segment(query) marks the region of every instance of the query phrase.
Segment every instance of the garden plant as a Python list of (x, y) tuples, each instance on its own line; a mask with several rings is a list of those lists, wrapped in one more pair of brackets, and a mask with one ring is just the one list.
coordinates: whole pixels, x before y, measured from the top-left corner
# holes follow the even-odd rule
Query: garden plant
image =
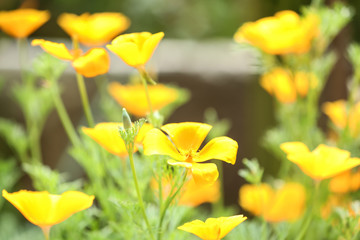
[[(198, 122), (168, 122), (169, 116), (191, 98), (187, 89), (164, 84), (147, 65), (158, 46), (167, 35), (163, 32), (154, 33), (146, 32), (125, 33), (131, 23), (131, 19), (120, 13), (108, 12), (80, 15), (64, 13), (57, 18), (58, 25), (68, 34), (72, 42), (71, 49), (63, 43), (40, 39), (27, 39), (30, 35), (48, 21), (51, 16), (49, 12), (26, 8), (0, 12), (0, 30), (17, 40), (21, 80), (13, 84), (11, 96), (18, 105), (25, 119), (24, 124), (0, 117), (0, 136), (13, 155), (0, 158), (0, 239), (88, 239), (121, 239), (168, 240), (194, 239), (213, 240), (228, 239), (265, 240), (353, 240), (360, 239), (360, 61), (360, 45), (351, 42), (345, 53), (353, 68), (352, 79), (342, 79), (348, 82), (348, 98), (320, 104), (320, 97), (338, 56), (329, 46), (337, 35), (350, 21), (355, 11), (351, 7), (339, 2), (328, 7), (316, 0), (298, 12), (287, 10), (280, 11), (271, 16), (243, 24), (234, 30), (234, 43), (237, 47), (250, 49), (258, 61), (259, 85), (272, 96), (276, 125), (265, 132), (260, 143), (270, 154), (268, 161), (280, 166), (275, 174), (269, 175), (256, 158), (237, 159), (239, 144), (227, 135), (228, 128), (222, 120)], [(51, 111), (56, 111), (70, 143), (65, 154), (82, 167), (85, 177), (70, 180), (66, 172), (60, 172), (43, 163), (40, 139), (44, 126)], [(62, 100), (63, 83), (60, 79), (69, 63), (74, 71), (85, 119), (80, 125), (74, 125)], [(246, 181), (238, 191), (238, 207), (224, 205), (223, 165), (233, 165), (238, 161), (243, 162), (238, 177)], [(128, 82), (109, 81), (106, 76), (110, 67), (110, 54), (118, 57), (135, 71)], [(96, 81), (98, 101), (91, 104), (84, 81)], [(44, 52), (34, 59), (28, 59), (29, 48), (41, 48)], [(22, 187), (20, 178), (26, 174), (32, 182), (28, 189)], [(322, 113), (327, 116), (327, 127), (319, 127), (319, 120)], [(25, 222), (20, 213), (32, 224)]]

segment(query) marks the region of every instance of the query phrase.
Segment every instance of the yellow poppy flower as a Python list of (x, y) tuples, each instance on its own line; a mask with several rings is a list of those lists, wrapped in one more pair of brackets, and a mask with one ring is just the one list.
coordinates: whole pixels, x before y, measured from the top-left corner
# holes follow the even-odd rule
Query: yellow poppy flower
[(304, 72), (297, 72), (293, 75), (285, 69), (281, 68), (275, 68), (261, 77), (260, 84), (269, 94), (274, 95), (279, 102), (286, 103), (291, 103), (296, 101), (297, 96), (304, 97), (306, 96), (310, 87), (316, 87), (316, 80), (315, 75)]
[(204, 203), (213, 203), (218, 201), (220, 197), (220, 183), (217, 179), (213, 184), (199, 184), (195, 182), (193, 178), (192, 178), (184, 184), (182, 193), (181, 194), (179, 200), (178, 205), (182, 205), (187, 206), (196, 207)]
[(242, 25), (237, 31), (234, 36), (234, 39), (238, 42), (247, 42), (269, 54), (305, 53), (311, 48), (311, 42), (318, 34), (319, 20), (317, 16), (310, 14), (302, 18), (295, 12), (287, 10), (288, 11), (281, 11), (270, 17), (266, 17), (253, 22), (249, 22)]
[(330, 180), (329, 185), (330, 192), (343, 194), (350, 192), (354, 192), (360, 189), (360, 172), (359, 170), (354, 173), (350, 170), (337, 175)]
[(19, 38), (23, 38), (27, 37), (49, 20), (50, 16), (49, 11), (41, 11), (34, 9), (29, 9), (23, 8), (25, 9), (20, 9), (9, 11), (0, 11), (0, 27), (4, 32), (13, 37)]
[(298, 219), (302, 215), (305, 205), (306, 195), (305, 188), (301, 184), (295, 183), (285, 183), (280, 189), (274, 190), (269, 184), (254, 185), (246, 184), (241, 187), (239, 193), (239, 203), (241, 207), (257, 216), (263, 216), (265, 220), (269, 222), (292, 221)]
[(291, 161), (298, 165), (303, 172), (307, 175), (316, 180), (320, 180), (327, 179), (360, 165), (360, 158), (350, 158), (350, 152), (335, 147), (331, 147), (321, 144), (314, 150), (311, 152), (305, 144), (300, 142), (287, 142), (280, 145), (281, 149), (287, 154), (287, 158)]
[[(196, 207), (204, 203), (213, 203), (217, 201), (220, 197), (220, 183), (217, 179), (213, 184), (199, 184), (195, 182), (193, 178), (191, 178), (185, 182), (181, 190), (179, 198), (177, 204), (180, 205), (187, 206)], [(173, 184), (176, 184), (172, 180), (167, 178), (162, 178), (162, 199), (166, 199), (170, 193)], [(154, 191), (158, 191), (158, 184), (154, 179), (151, 183), (151, 187)]]
[[(126, 147), (124, 142), (120, 135), (119, 131), (119, 127), (121, 127), (124, 125), (121, 123), (107, 122), (102, 122), (104, 123), (99, 123), (93, 128), (82, 127), (83, 132), (90, 137), (109, 152), (113, 154), (121, 157), (125, 157), (128, 155)], [(135, 139), (134, 151), (137, 151), (137, 146), (141, 144), (143, 140), (145, 135), (152, 127), (150, 124), (145, 123), (141, 128), (138, 134)]]
[[(168, 160), (168, 164), (175, 166), (181, 166), (190, 169), (195, 182), (200, 184), (213, 183), (218, 177), (218, 171), (215, 163), (201, 163), (211, 159), (216, 159), (224, 161), (228, 163), (235, 164), (238, 146), (237, 142), (230, 138), (226, 137), (218, 137), (213, 139), (209, 142), (199, 151), (199, 148), (212, 127), (208, 124), (191, 122), (185, 122), (183, 123), (174, 123), (165, 125), (161, 127), (161, 130), (155, 128), (150, 130), (146, 135), (143, 143), (145, 155), (151, 155), (156, 154), (169, 156), (173, 159)], [(163, 130), (167, 135), (162, 132)]]
[(34, 39), (31, 44), (34, 46), (39, 46), (46, 52), (62, 60), (67, 60), (71, 61), (74, 68), (78, 73), (86, 77), (93, 77), (107, 73), (110, 67), (110, 59), (108, 54), (106, 50), (102, 48), (93, 48), (89, 50), (83, 55), (80, 49), (70, 51), (63, 43), (57, 43), (40, 39)]
[(93, 14), (85, 13), (79, 16), (74, 14), (66, 13), (61, 14), (58, 19), (58, 23), (61, 28), (69, 35), (73, 38), (77, 39), (81, 43), (85, 45), (92, 46), (97, 46), (102, 45), (110, 41), (119, 34), (126, 30), (130, 26), (130, 21), (127, 17), (120, 13), (110, 12), (104, 12), (102, 13), (97, 13)]
[[(142, 84), (130, 85), (123, 85), (117, 82), (113, 82), (108, 85), (108, 90), (111, 96), (123, 107), (130, 113), (137, 117), (145, 117), (149, 112), (149, 108), (144, 87)], [(159, 110), (164, 107), (174, 102), (178, 97), (178, 92), (174, 89), (161, 84), (147, 86), (153, 110)]]
[(360, 131), (360, 102), (356, 103), (351, 109), (347, 109), (347, 104), (345, 100), (339, 100), (337, 101), (324, 103), (322, 108), (324, 113), (328, 116), (335, 126), (339, 127), (340, 129), (344, 129), (348, 123), (348, 125), (350, 132), (350, 133), (353, 137), (357, 137), (359, 135)]
[(153, 54), (153, 53), (157, 46), (164, 36), (164, 32), (155, 33), (157, 34), (152, 34), (148, 32), (142, 32), (138, 33), (124, 34), (115, 38), (111, 43), (107, 45), (107, 48), (117, 55), (127, 64), (135, 68), (142, 68), (146, 64)]
[(50, 227), (65, 220), (75, 213), (91, 207), (93, 203), (94, 197), (78, 191), (69, 191), (65, 192), (60, 195), (54, 195), (44, 191), (32, 191), (22, 190), (13, 193), (9, 193), (5, 190), (2, 191), (2, 196), (18, 209), (27, 220), (41, 228), (46, 235), (50, 229)]
[(248, 218), (241, 215), (236, 215), (229, 217), (209, 218), (204, 222), (200, 220), (195, 220), (191, 222), (186, 223), (178, 228), (178, 229), (195, 234), (195, 235), (204, 240), (219, 240), (223, 238), (233, 229)]
[(289, 73), (285, 70), (281, 68), (278, 68), (274, 69), (270, 72), (263, 75), (260, 81), (260, 85), (270, 94), (276, 96), (277, 100), (283, 103), (291, 103), (296, 101), (297, 96), (294, 82), (293, 82)]

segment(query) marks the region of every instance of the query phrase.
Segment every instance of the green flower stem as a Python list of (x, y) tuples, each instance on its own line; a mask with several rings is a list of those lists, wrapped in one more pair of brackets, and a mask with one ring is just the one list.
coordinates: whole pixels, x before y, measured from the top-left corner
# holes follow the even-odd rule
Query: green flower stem
[(299, 232), (296, 239), (294, 240), (300, 240), (304, 239), (304, 237), (309, 227), (314, 215), (314, 210), (315, 210), (317, 206), (316, 207), (319, 192), (320, 182), (321, 181), (315, 181), (315, 191), (313, 195), (312, 204), (304, 221), (305, 223), (302, 224), (302, 227)]
[(17, 41), (17, 43), (19, 51), (19, 63), (21, 75), (23, 83), (27, 83), (26, 78), (26, 74), (27, 76), (26, 70), (28, 55), (27, 38), (18, 38)]
[(77, 82), (80, 93), (83, 106), (84, 110), (87, 120), (89, 127), (94, 127), (94, 121), (92, 116), (91, 109), (89, 103), (88, 97), (85, 85), (83, 76), (81, 74), (77, 73), (76, 74)]
[(41, 229), (43, 233), (46, 240), (47, 240), (51, 239), (49, 238), (50, 234), (50, 227), (41, 227)]
[[(58, 86), (53, 85), (51, 88), (52, 97), (58, 114), (65, 130), (72, 144), (72, 145), (76, 146), (80, 144), (80, 140), (76, 132), (68, 115), (62, 100), (58, 91), (59, 90), (55, 88)], [(54, 82), (51, 84), (55, 84)]]
[(42, 161), (41, 147), (40, 140), (41, 134), (39, 130), (39, 126), (35, 123), (32, 120), (30, 125), (30, 129), (28, 129), (30, 145), (30, 150), (32, 155), (32, 159), (33, 163), (40, 164)]
[[(160, 216), (158, 225), (158, 229), (157, 240), (161, 240), (162, 238), (162, 226), (164, 218), (166, 214), (168, 208), (175, 198), (180, 192), (183, 186), (186, 181), (188, 170), (186, 169), (181, 182), (179, 186), (175, 192), (171, 195), (169, 195), (164, 204), (162, 209), (160, 211)], [(170, 191), (172, 194), (173, 189)]]
[[(28, 139), (30, 147), (31, 157), (31, 161), (37, 164), (41, 163), (42, 158), (41, 153), (40, 139), (41, 135), (37, 122), (33, 121), (32, 117), (27, 112), (24, 108), (23, 110), (25, 116), (26, 126), (29, 138)], [(28, 56), (27, 42), (27, 38), (18, 38), (17, 41), (19, 52), (19, 63), (21, 75), (21, 79), (24, 85), (28, 88), (32, 88), (33, 90), (32, 81), (27, 81), (27, 72), (26, 68)]]
[(153, 114), (153, 109), (151, 101), (149, 92), (147, 84), (147, 81), (144, 75), (146, 74), (141, 74), (142, 83), (143, 83), (146, 94), (146, 98), (147, 100), (150, 113), (151, 117)]
[(130, 164), (132, 172), (134, 182), (137, 194), (138, 199), (142, 214), (148, 229), (151, 239), (155, 240), (149, 221), (147, 217), (143, 201), (140, 190), (137, 178), (134, 164), (133, 153), (133, 148), (134, 148), (133, 144), (128, 144), (131, 145), (127, 147), (127, 149), (129, 156)]
[(261, 220), (262, 220), (261, 233), (261, 239), (263, 240), (267, 240), (268, 238), (268, 224), (264, 217), (262, 217)]

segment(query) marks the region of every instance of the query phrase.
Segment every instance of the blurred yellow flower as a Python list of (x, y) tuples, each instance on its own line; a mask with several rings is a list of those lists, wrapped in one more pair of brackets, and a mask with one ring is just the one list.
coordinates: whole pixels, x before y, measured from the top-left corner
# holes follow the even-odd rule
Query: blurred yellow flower
[[(123, 107), (131, 114), (137, 117), (145, 117), (149, 112), (149, 108), (144, 87), (142, 84), (130, 85), (123, 85), (117, 82), (111, 82), (108, 87), (108, 90), (111, 96)], [(164, 107), (174, 102), (179, 96), (177, 90), (166, 86), (161, 84), (147, 86), (149, 95), (153, 110), (159, 110)]]
[(360, 158), (350, 158), (350, 152), (335, 147), (331, 147), (321, 144), (315, 149), (311, 152), (305, 144), (301, 142), (287, 142), (280, 145), (281, 149), (287, 154), (287, 158), (291, 161), (298, 165), (303, 172), (307, 175), (316, 180), (320, 180), (327, 179), (360, 165)]
[(40, 39), (35, 39), (31, 42), (32, 46), (39, 46), (46, 52), (62, 60), (66, 60), (71, 61), (74, 68), (78, 73), (86, 77), (93, 77), (107, 73), (110, 67), (110, 59), (108, 54), (106, 50), (102, 48), (93, 48), (89, 50), (83, 55), (80, 49), (70, 51), (63, 43), (57, 43)]
[(178, 229), (195, 234), (195, 235), (204, 240), (219, 240), (223, 238), (233, 229), (248, 218), (241, 215), (236, 215), (229, 217), (209, 218), (204, 222), (200, 220), (195, 220), (191, 222), (186, 223), (178, 228)]
[(254, 185), (246, 184), (241, 187), (239, 193), (239, 203), (242, 208), (252, 213), (256, 216), (263, 216), (265, 220), (269, 222), (292, 221), (298, 219), (302, 215), (305, 206), (306, 196), (305, 188), (301, 184), (288, 182), (284, 184), (280, 189), (274, 190), (270, 185), (266, 184)]
[(130, 26), (130, 21), (127, 17), (120, 13), (110, 12), (105, 12), (101, 13), (97, 13), (93, 14), (85, 13), (79, 16), (74, 14), (66, 13), (61, 14), (58, 19), (58, 24), (68, 35), (77, 40), (81, 43), (88, 46), (97, 46), (102, 45), (110, 41), (119, 34), (126, 30)]
[(152, 34), (148, 32), (140, 32), (138, 33), (124, 34), (117, 37), (109, 44), (108, 43), (107, 48), (117, 55), (127, 64), (132, 67), (140, 69), (144, 67), (144, 66), (152, 56), (155, 49), (164, 36), (164, 32), (155, 33), (157, 34)]
[[(200, 163), (208, 160), (215, 159), (221, 160), (235, 165), (238, 146), (237, 142), (230, 138), (226, 137), (218, 137), (211, 140), (198, 152), (199, 148), (212, 127), (208, 124), (191, 122), (184, 122), (182, 123), (174, 123), (165, 125), (161, 127), (161, 130), (155, 128), (150, 130), (146, 135), (143, 143), (145, 155), (150, 155), (157, 154), (170, 156), (171, 158), (167, 163), (174, 166), (181, 166), (190, 169), (195, 182), (199, 184), (212, 183), (218, 178), (218, 172), (216, 164), (212, 163)], [(162, 132), (163, 130), (167, 135)]]
[(360, 189), (360, 169), (353, 173), (350, 169), (332, 178), (329, 183), (329, 188), (331, 192), (336, 193), (344, 194), (350, 192), (354, 192)]
[(296, 13), (287, 9), (286, 11), (281, 11), (270, 17), (266, 17), (253, 22), (249, 22), (242, 25), (237, 31), (234, 36), (235, 41), (242, 43), (247, 42), (269, 54), (305, 53), (310, 49), (312, 40), (318, 35), (319, 20), (317, 16), (310, 14), (302, 18)]
[(340, 195), (330, 195), (325, 204), (321, 206), (321, 217), (325, 219), (327, 219), (334, 210), (336, 208), (341, 208), (345, 209), (349, 211), (351, 210), (351, 208), (349, 200)]
[(50, 16), (49, 11), (40, 11), (35, 9), (23, 8), (25, 9), (20, 9), (9, 11), (0, 11), (0, 27), (4, 32), (13, 37), (20, 38), (26, 38), (40, 27), (49, 20)]
[[(125, 157), (128, 155), (126, 147), (124, 142), (120, 135), (119, 131), (119, 127), (123, 127), (123, 123), (107, 122), (102, 122), (104, 123), (99, 123), (93, 128), (82, 127), (83, 132), (90, 137), (109, 152), (113, 154), (121, 157)], [(135, 139), (134, 153), (137, 151), (137, 146), (141, 145), (143, 141), (145, 134), (153, 127), (149, 124), (145, 123), (141, 128), (138, 134)]]
[(297, 72), (293, 75), (288, 71), (282, 68), (275, 68), (267, 73), (266, 73), (261, 77), (260, 84), (269, 94), (274, 95), (279, 102), (286, 103), (291, 103), (296, 101), (297, 96), (304, 97), (306, 96), (310, 87), (316, 87), (316, 80), (315, 75), (304, 72)]
[(336, 100), (338, 101), (324, 103), (322, 107), (323, 111), (330, 119), (334, 124), (336, 126), (340, 128), (341, 129), (343, 129), (348, 125), (350, 133), (353, 137), (355, 137), (359, 135), (360, 131), (360, 102), (356, 103), (352, 108), (348, 109), (347, 108), (347, 104), (345, 100)]
[(9, 193), (5, 190), (2, 191), (2, 196), (18, 209), (27, 220), (41, 228), (47, 234), (52, 226), (65, 220), (75, 213), (91, 207), (93, 203), (94, 197), (78, 191), (69, 191), (65, 192), (60, 195), (54, 195), (44, 191), (32, 191), (22, 190), (13, 193)]
[[(193, 178), (186, 181), (181, 190), (179, 198), (177, 204), (180, 205), (187, 206), (196, 207), (204, 203), (213, 203), (217, 201), (220, 197), (220, 183), (217, 179), (213, 184), (199, 184), (195, 182)], [(172, 179), (166, 178), (162, 178), (162, 198), (165, 199), (169, 196), (172, 187), (174, 183)], [(151, 187), (154, 191), (158, 191), (159, 189), (158, 183), (154, 179), (151, 183)]]

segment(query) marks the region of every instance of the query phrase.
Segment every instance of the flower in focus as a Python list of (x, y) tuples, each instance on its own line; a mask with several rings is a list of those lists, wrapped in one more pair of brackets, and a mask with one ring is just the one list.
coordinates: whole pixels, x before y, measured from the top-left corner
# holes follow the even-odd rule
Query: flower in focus
[(86, 77), (93, 77), (107, 73), (109, 69), (110, 65), (110, 59), (108, 54), (106, 50), (102, 48), (93, 48), (89, 50), (84, 54), (81, 53), (83, 52), (79, 49), (71, 51), (62, 43), (57, 43), (40, 39), (34, 39), (31, 44), (34, 46), (40, 46), (46, 52), (59, 59), (71, 61), (72, 65), (76, 71), (78, 73)]
[(316, 180), (320, 180), (327, 179), (360, 165), (360, 158), (350, 158), (350, 152), (335, 147), (331, 147), (321, 144), (315, 149), (311, 152), (305, 144), (300, 142), (288, 142), (281, 144), (281, 148), (287, 155), (288, 160), (293, 162), (298, 165), (303, 172), (307, 175)]
[(23, 8), (25, 9), (20, 9), (9, 11), (0, 11), (0, 27), (4, 32), (13, 37), (20, 38), (26, 38), (40, 27), (49, 20), (50, 16), (49, 11), (40, 11), (35, 9)]
[(239, 203), (241, 207), (257, 216), (263, 216), (265, 220), (269, 222), (292, 221), (298, 219), (302, 214), (305, 206), (306, 196), (305, 188), (301, 184), (295, 183), (285, 183), (280, 189), (274, 190), (269, 184), (254, 185), (246, 184), (241, 187), (239, 193)]
[[(127, 109), (127, 111), (137, 117), (145, 117), (149, 112), (149, 108), (144, 87), (142, 84), (130, 85), (123, 85), (117, 82), (113, 82), (108, 85), (108, 90), (111, 96), (123, 107)], [(177, 99), (179, 95), (176, 89), (172, 88), (166, 86), (161, 84), (147, 86), (153, 110), (159, 110), (164, 107), (172, 103)]]
[(266, 17), (253, 22), (249, 22), (242, 25), (237, 31), (234, 36), (235, 41), (242, 43), (247, 42), (254, 46), (259, 48), (265, 52), (271, 54), (305, 53), (310, 49), (312, 40), (318, 35), (319, 20), (318, 17), (313, 14), (309, 14), (302, 18), (295, 12), (287, 10), (288, 11), (281, 11), (270, 17)]
[(186, 223), (178, 228), (178, 229), (195, 234), (195, 235), (204, 240), (219, 240), (223, 238), (233, 229), (248, 218), (241, 215), (236, 215), (229, 217), (209, 218), (204, 222), (200, 220), (195, 220), (191, 222)]
[(22, 190), (13, 193), (9, 193), (5, 190), (2, 191), (2, 196), (18, 209), (28, 221), (42, 228), (45, 234), (49, 232), (50, 227), (65, 220), (75, 213), (91, 207), (93, 203), (94, 197), (78, 191), (69, 191), (65, 192), (60, 195), (54, 195), (44, 191), (32, 191)]
[[(212, 203), (217, 202), (220, 197), (220, 183), (217, 179), (213, 184), (197, 184), (191, 177), (183, 186), (181, 190), (179, 199), (177, 203), (179, 205), (187, 206), (196, 207), (204, 203)], [(172, 187), (174, 183), (171, 179), (163, 178), (162, 181), (162, 196), (165, 200), (169, 195)], [(154, 179), (151, 183), (151, 188), (156, 191), (158, 190), (158, 184)]]
[(350, 192), (354, 192), (360, 189), (360, 170), (358, 170), (354, 173), (350, 170), (348, 170), (332, 178), (329, 183), (329, 188), (331, 192), (336, 193), (344, 194)]
[(291, 103), (296, 101), (297, 96), (304, 97), (306, 96), (310, 87), (316, 87), (316, 79), (314, 75), (308, 73), (302, 72), (297, 72), (293, 75), (289, 72), (282, 68), (276, 68), (271, 71), (263, 75), (260, 81), (260, 85), (270, 94), (275, 96), (277, 100), (283, 103)]
[[(218, 159), (235, 165), (238, 146), (237, 142), (230, 138), (226, 137), (217, 137), (208, 142), (200, 151), (198, 151), (200, 146), (211, 129), (213, 127), (205, 123), (185, 122), (182, 123), (174, 123), (165, 125), (161, 127), (161, 130), (155, 128), (150, 130), (146, 135), (143, 142), (144, 150), (144, 155), (150, 155), (157, 154), (170, 156), (172, 160), (168, 160), (168, 164), (175, 166), (181, 166), (190, 169), (195, 182), (199, 184), (213, 183), (218, 177), (218, 172), (216, 164), (212, 163), (201, 163), (211, 159)], [(163, 131), (167, 134), (166, 136)]]
[(78, 40), (81, 43), (88, 46), (97, 46), (102, 45), (110, 41), (119, 34), (126, 30), (130, 26), (130, 21), (127, 17), (120, 13), (110, 12), (106, 12), (102, 13), (97, 13), (93, 14), (85, 13), (79, 16), (74, 14), (66, 13), (61, 14), (58, 19), (58, 23), (61, 28), (69, 35), (74, 39)]
[(347, 108), (347, 104), (345, 100), (337, 100), (339, 101), (332, 102), (328, 102), (324, 103), (322, 108), (324, 113), (327, 115), (334, 124), (336, 126), (341, 129), (345, 129), (348, 125), (351, 136), (355, 137), (359, 135), (360, 131), (360, 102), (356, 103), (352, 108), (348, 109)]
[[(121, 157), (125, 157), (128, 155), (126, 147), (124, 142), (119, 133), (119, 127), (121, 127), (124, 125), (121, 123), (107, 122), (102, 122), (104, 123), (99, 123), (93, 128), (82, 127), (83, 132), (90, 137), (109, 152), (113, 154)], [(152, 127), (150, 124), (145, 123), (141, 128), (138, 134), (135, 139), (134, 151), (137, 151), (137, 146), (141, 145), (145, 135)]]
[(146, 64), (153, 54), (153, 53), (157, 46), (164, 36), (164, 32), (155, 33), (157, 34), (152, 34), (148, 32), (140, 32), (138, 33), (124, 34), (117, 37), (109, 44), (108, 43), (107, 48), (117, 55), (127, 64), (132, 67), (137, 68), (143, 68), (145, 64)]

